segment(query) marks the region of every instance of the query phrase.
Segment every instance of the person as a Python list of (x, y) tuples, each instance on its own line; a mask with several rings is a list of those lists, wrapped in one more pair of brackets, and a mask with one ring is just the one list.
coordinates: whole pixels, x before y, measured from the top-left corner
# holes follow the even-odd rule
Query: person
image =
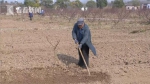
[(72, 37), (76, 45), (77, 44), (78, 44), (78, 48), (79, 60), (78, 65), (83, 68), (86, 68), (86, 66), (79, 50), (80, 48), (81, 50), (81, 51), (86, 62), (87, 66), (89, 66), (89, 49), (91, 49), (91, 50), (96, 57), (96, 50), (91, 41), (91, 35), (90, 30), (87, 24), (86, 25), (83, 18), (79, 18), (75, 24), (74, 25), (72, 32)]
[(33, 13), (31, 12), (29, 12), (29, 17), (31, 21), (33, 17)]
[(45, 12), (43, 9), (41, 12), (41, 16), (44, 16)]

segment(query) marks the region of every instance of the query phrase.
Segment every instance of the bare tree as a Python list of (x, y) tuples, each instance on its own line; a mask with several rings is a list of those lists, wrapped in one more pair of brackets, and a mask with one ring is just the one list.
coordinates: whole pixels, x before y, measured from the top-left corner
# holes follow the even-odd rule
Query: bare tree
[(130, 15), (130, 11), (123, 9), (114, 9), (114, 13), (116, 17), (113, 19), (112, 20), (114, 24), (112, 28), (114, 28), (119, 22), (124, 21), (125, 21), (128, 16)]
[(142, 11), (142, 15), (145, 21), (149, 24), (150, 24), (150, 10), (148, 9)]
[(60, 42), (60, 40), (57, 41), (55, 45), (50, 42), (47, 36), (46, 37), (46, 38), (48, 42), (53, 48), (54, 56), (56, 56), (56, 50)]

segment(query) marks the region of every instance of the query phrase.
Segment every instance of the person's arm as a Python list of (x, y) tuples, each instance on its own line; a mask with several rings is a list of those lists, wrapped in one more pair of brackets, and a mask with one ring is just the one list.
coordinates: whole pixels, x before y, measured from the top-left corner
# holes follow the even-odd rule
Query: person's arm
[(77, 33), (76, 28), (76, 24), (75, 24), (72, 31), (72, 37), (75, 41), (76, 38), (77, 41)]

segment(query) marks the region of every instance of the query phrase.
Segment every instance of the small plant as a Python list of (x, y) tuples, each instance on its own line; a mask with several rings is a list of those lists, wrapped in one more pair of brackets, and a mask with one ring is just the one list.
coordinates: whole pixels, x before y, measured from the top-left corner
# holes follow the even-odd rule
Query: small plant
[(56, 56), (56, 51), (58, 44), (59, 46), (60, 41), (59, 39), (55, 45), (53, 45), (48, 39), (48, 37), (46, 37), (46, 38), (48, 42), (53, 48), (54, 56)]

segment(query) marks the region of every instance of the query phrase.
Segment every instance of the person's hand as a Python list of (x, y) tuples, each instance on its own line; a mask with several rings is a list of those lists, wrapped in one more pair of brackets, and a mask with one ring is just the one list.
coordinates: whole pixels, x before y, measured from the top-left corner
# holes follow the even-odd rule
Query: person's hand
[(81, 49), (82, 48), (82, 44), (79, 44), (78, 48)]
[(75, 44), (78, 44), (78, 40), (75, 39), (74, 42), (75, 40)]

